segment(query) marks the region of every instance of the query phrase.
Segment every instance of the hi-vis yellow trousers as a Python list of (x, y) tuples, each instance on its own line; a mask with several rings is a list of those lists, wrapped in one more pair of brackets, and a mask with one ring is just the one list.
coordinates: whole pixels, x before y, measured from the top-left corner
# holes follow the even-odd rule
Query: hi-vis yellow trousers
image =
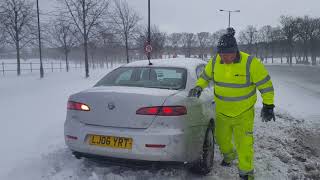
[(254, 107), (252, 107), (236, 117), (230, 117), (218, 112), (216, 113), (215, 132), (215, 136), (217, 144), (219, 145), (220, 151), (223, 155), (226, 162), (230, 162), (238, 157), (239, 165), (238, 163), (239, 172), (240, 174), (249, 175), (253, 174), (254, 164), (254, 146), (253, 148), (254, 140), (253, 134), (254, 122), (254, 113), (255, 115)]

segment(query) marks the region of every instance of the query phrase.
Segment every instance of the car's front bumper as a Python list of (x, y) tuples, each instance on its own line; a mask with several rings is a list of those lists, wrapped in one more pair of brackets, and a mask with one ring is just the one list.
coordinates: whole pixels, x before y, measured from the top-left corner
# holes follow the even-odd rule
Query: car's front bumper
[[(97, 155), (116, 158), (132, 159), (136, 160), (159, 161), (182, 162), (186, 162), (190, 160), (186, 152), (187, 149), (185, 133), (180, 129), (137, 129), (117, 128), (88, 125), (73, 119), (70, 119), (65, 122), (65, 141), (67, 146), (73, 151), (74, 151), (86, 154)], [(104, 147), (93, 146), (88, 143), (88, 135), (90, 134), (121, 137), (129, 137), (133, 139), (132, 149), (119, 149)], [(146, 144), (162, 144), (166, 146), (163, 148), (154, 148), (146, 147)], [(71, 139), (66, 136), (72, 136), (78, 139)]]

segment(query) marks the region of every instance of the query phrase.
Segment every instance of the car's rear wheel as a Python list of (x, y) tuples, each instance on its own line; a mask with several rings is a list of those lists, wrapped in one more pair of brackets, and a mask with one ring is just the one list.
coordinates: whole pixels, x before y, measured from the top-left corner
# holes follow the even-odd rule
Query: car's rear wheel
[(215, 127), (211, 126), (207, 129), (205, 139), (204, 141), (202, 153), (200, 159), (195, 162), (192, 166), (190, 170), (195, 173), (203, 175), (210, 173), (213, 167), (214, 153), (214, 128)]
[(82, 157), (81, 153), (74, 151), (73, 150), (72, 155), (77, 159), (81, 159)]

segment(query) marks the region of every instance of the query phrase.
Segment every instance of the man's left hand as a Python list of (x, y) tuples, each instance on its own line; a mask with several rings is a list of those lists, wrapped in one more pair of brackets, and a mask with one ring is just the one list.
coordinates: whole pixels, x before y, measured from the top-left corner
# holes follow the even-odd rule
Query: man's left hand
[(202, 92), (202, 88), (198, 86), (197, 86), (193, 88), (189, 91), (188, 97), (195, 97), (199, 98)]
[(274, 122), (275, 121), (274, 108), (275, 107), (272, 103), (271, 105), (263, 104), (263, 109), (262, 107), (261, 113), (262, 121), (264, 122), (268, 122), (272, 120), (272, 118)]

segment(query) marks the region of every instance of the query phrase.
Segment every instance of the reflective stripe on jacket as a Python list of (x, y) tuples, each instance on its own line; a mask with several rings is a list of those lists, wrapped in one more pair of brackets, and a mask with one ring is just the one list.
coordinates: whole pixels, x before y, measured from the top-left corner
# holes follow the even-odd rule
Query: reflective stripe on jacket
[(240, 52), (240, 60), (231, 64), (224, 64), (219, 55), (219, 54), (210, 60), (206, 66), (200, 77), (197, 81), (196, 85), (203, 88), (207, 87), (211, 79), (214, 83), (214, 90), (216, 106), (216, 111), (229, 116), (234, 117), (240, 114), (251, 107), (255, 104), (257, 98), (256, 93), (256, 89), (259, 90), (263, 99), (263, 103), (268, 104), (274, 104), (274, 91), (270, 76), (269, 76), (268, 72), (262, 63), (258, 59), (243, 52)]

